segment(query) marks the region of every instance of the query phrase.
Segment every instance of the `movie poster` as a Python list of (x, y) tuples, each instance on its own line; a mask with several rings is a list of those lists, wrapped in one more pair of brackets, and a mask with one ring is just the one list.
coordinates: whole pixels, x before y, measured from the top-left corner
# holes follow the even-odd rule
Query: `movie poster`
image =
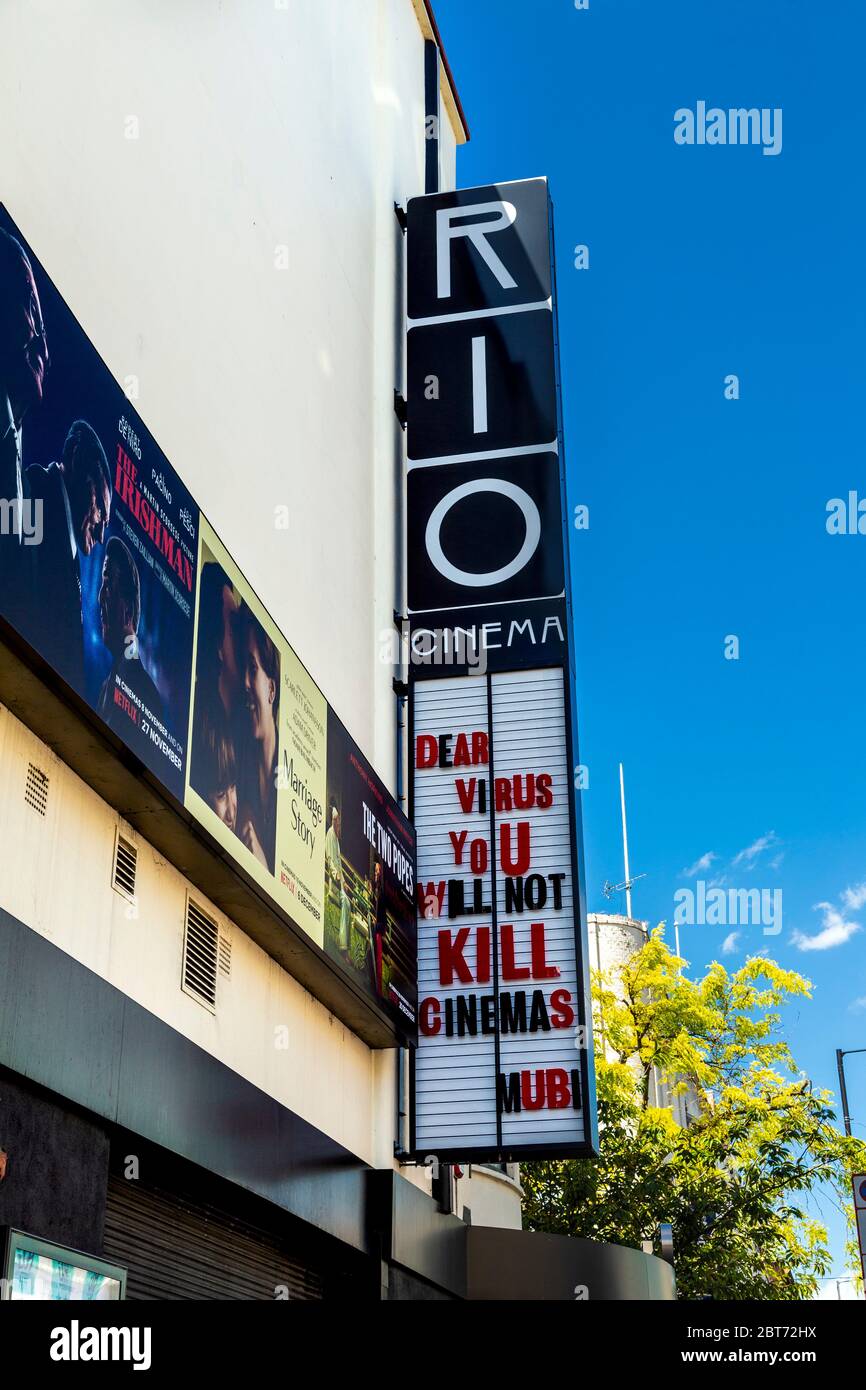
[(415, 1025), (417, 1014), (417, 932), (414, 879), (415, 833), (334, 712), (328, 708), (327, 809), (327, 833), (325, 837), (325, 949), (402, 1025)]
[(0, 205), (0, 614), (86, 703), (292, 921), (406, 1032), (414, 1028), (417, 1007), (414, 831), (246, 581), (131, 404), (135, 381), (119, 386)]
[(243, 868), (265, 888), (320, 947), (323, 943), (323, 890), (325, 855), (324, 815), (327, 706), (324, 697), (256, 597), (206, 520), (202, 519), (187, 806)]
[(0, 612), (177, 799), (184, 799), (199, 513), (191, 497), (2, 206), (0, 211), (0, 478)]

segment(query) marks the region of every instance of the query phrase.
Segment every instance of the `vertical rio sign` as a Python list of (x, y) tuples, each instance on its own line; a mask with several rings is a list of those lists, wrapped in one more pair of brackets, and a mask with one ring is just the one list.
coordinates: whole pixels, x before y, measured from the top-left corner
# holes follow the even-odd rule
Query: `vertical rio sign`
[(411, 810), (418, 832), (419, 974), (419, 1044), (414, 1059), (413, 1147), (419, 1154), (478, 1161), (592, 1153), (596, 1140), (580, 813), (575, 791), (577, 756), (571, 614), (550, 197), (545, 179), (418, 197), (408, 205), (408, 438), (407, 535), (412, 753)]

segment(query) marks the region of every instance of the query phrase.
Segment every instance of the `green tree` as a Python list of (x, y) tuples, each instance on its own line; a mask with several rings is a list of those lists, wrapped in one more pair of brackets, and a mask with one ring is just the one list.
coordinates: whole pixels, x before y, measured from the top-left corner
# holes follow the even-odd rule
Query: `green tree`
[[(597, 1160), (537, 1162), (523, 1167), (525, 1225), (531, 1229), (641, 1247), (662, 1220), (673, 1224), (677, 1290), (684, 1299), (708, 1294), (720, 1299), (800, 1299), (810, 1297), (831, 1267), (825, 1228), (804, 1210), (804, 1195), (821, 1183), (846, 1211), (851, 1207), (850, 1174), (866, 1166), (866, 1145), (837, 1131), (830, 1092), (817, 1091), (799, 1068), (780, 1032), (780, 1008), (793, 999), (810, 997), (810, 982), (761, 955), (751, 958), (733, 974), (714, 962), (700, 981), (686, 979), (683, 960), (670, 953), (660, 927), (617, 975), (595, 975), (593, 985), (600, 1147)], [(687, 1127), (677, 1126), (670, 1111), (651, 1105), (653, 1070), (677, 1092), (686, 1094), (693, 1115)]]

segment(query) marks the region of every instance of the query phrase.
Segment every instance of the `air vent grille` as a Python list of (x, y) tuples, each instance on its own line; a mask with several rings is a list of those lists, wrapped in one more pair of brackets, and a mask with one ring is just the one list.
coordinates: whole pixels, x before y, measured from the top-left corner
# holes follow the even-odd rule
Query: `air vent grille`
[(42, 817), (46, 815), (49, 781), (48, 776), (33, 763), (28, 763), (25, 791), (25, 802), (30, 806)]
[(225, 937), (220, 934), (218, 951), (219, 953), (219, 972), (226, 977), (231, 977), (231, 969), (232, 951), (231, 942)]
[(118, 834), (116, 845), (113, 880), (114, 888), (127, 897), (134, 898), (135, 892), (137, 857), (137, 848), (128, 841)]
[(187, 908), (183, 968), (183, 989), (215, 1013), (219, 944), (219, 932), (217, 923), (204, 912), (190, 897), (187, 901)]

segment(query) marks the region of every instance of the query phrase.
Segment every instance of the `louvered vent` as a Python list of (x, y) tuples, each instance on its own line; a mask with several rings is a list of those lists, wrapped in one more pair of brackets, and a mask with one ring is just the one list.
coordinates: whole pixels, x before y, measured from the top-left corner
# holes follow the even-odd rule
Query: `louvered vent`
[(46, 815), (49, 781), (48, 776), (40, 769), (31, 762), (28, 766), (25, 790), (25, 802), (30, 806), (42, 817)]
[(188, 897), (183, 962), (183, 989), (215, 1013), (219, 946), (219, 932), (217, 923), (204, 912), (192, 899)]
[(113, 878), (113, 887), (119, 892), (125, 896), (132, 899), (135, 895), (137, 856), (137, 848), (128, 841), (118, 834), (116, 845)]
[(220, 934), (219, 939), (218, 953), (219, 957), (219, 972), (227, 978), (231, 976), (231, 967), (232, 951), (231, 942), (225, 937)]

